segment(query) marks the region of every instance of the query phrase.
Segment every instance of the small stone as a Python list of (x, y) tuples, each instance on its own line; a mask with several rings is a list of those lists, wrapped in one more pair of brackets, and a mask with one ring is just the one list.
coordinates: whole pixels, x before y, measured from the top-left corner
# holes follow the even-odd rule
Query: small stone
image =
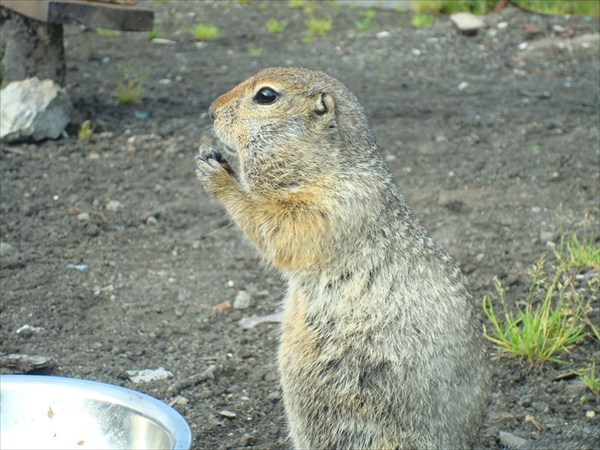
[(146, 223), (148, 225), (153, 226), (158, 224), (158, 220), (153, 216), (151, 216), (147, 218)]
[(278, 402), (281, 398), (281, 393), (278, 391), (274, 391), (270, 393), (269, 393), (266, 398), (270, 401), (276, 403), (274, 402)]
[(519, 44), (518, 47), (519, 50), (523, 50), (527, 49), (528, 45), (528, 43), (527, 42), (523, 42)]
[(226, 300), (214, 306), (213, 305), (212, 310), (222, 311), (226, 311), (232, 308), (232, 305), (230, 301)]
[(112, 200), (108, 202), (106, 206), (106, 210), (113, 212), (115, 212), (123, 207), (122, 203), (116, 200)]
[(586, 412), (586, 418), (591, 419), (595, 417), (596, 416), (596, 412), (594, 410), (590, 410)]
[(229, 419), (232, 419), (236, 417), (238, 415), (235, 413), (227, 410), (223, 410), (218, 412), (218, 414)]
[(497, 24), (497, 28), (500, 29), (506, 29), (508, 25), (508, 23), (506, 22), (500, 22)]
[(240, 290), (236, 296), (234, 300), (233, 305), (234, 309), (246, 309), (250, 307), (252, 298), (248, 292), (244, 290)]
[(469, 83), (467, 82), (462, 82), (457, 86), (458, 90), (462, 90), (466, 89), (469, 85)]
[(239, 441), (239, 445), (243, 447), (245, 447), (253, 445), (255, 441), (254, 437), (250, 434), (249, 433), (245, 433), (240, 437)]
[(379, 39), (389, 38), (390, 37), (390, 33), (387, 31), (381, 31), (376, 34), (376, 37)]
[(80, 221), (89, 221), (90, 219), (90, 214), (87, 212), (82, 212), (78, 214), (77, 219)]
[(166, 78), (162, 79), (160, 79), (158, 83), (159, 85), (168, 86), (172, 85), (173, 83), (174, 82), (170, 79)]
[(172, 40), (161, 38), (156, 38), (152, 40), (152, 44), (153, 43), (161, 45), (172, 45), (176, 44), (176, 42)]
[(419, 56), (423, 53), (418, 49), (412, 49), (411, 51), (412, 55), (417, 56)]
[(476, 34), (478, 30), (485, 27), (485, 24), (482, 19), (470, 13), (463, 12), (450, 15), (450, 19), (455, 26), (464, 34), (470, 36)]
[(501, 444), (506, 447), (512, 449), (516, 449), (516, 450), (528, 448), (530, 445), (528, 441), (511, 433), (500, 431), (499, 436)]
[(135, 383), (146, 382), (165, 379), (174, 375), (169, 371), (162, 367), (160, 367), (156, 369), (130, 370), (126, 371), (129, 377), (130, 381)]
[(169, 404), (169, 406), (173, 407), (174, 406), (187, 406), (189, 402), (190, 401), (186, 398), (180, 395), (179, 395), (173, 399)]
[(14, 253), (15, 250), (13, 245), (10, 244), (5, 242), (0, 242), (0, 257), (4, 257)]
[(531, 405), (532, 407), (542, 414), (546, 413), (550, 411), (549, 405), (545, 402), (541, 401), (533, 401)]

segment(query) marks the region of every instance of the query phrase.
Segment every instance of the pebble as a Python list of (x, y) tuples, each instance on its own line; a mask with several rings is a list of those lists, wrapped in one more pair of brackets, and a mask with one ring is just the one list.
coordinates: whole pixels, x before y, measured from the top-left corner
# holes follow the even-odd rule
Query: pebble
[(174, 406), (187, 406), (189, 402), (190, 401), (186, 398), (180, 395), (177, 395), (169, 404), (169, 406), (173, 407)]
[(14, 246), (8, 243), (4, 242), (0, 242), (0, 257), (9, 256), (7, 255), (13, 254), (15, 250)]
[(147, 218), (146, 223), (148, 225), (153, 226), (157, 224), (158, 222), (158, 221), (155, 216), (151, 216)]
[(152, 40), (152, 43), (163, 45), (172, 45), (176, 44), (176, 42), (172, 40), (161, 38), (156, 38)]
[(586, 418), (591, 419), (595, 417), (596, 416), (596, 412), (594, 410), (590, 410), (586, 412)]
[(160, 79), (158, 83), (160, 85), (169, 86), (173, 84), (173, 81), (171, 79), (165, 78), (164, 79)]
[(223, 410), (218, 412), (218, 414), (229, 419), (232, 419), (236, 417), (238, 415), (234, 412), (232, 412), (227, 410)]
[(82, 212), (78, 214), (77, 219), (80, 221), (89, 221), (90, 219), (90, 214), (86, 212)]
[(253, 445), (255, 441), (254, 437), (249, 433), (245, 433), (240, 437), (239, 442), (240, 446), (245, 447)]
[(252, 298), (248, 292), (244, 290), (240, 290), (236, 296), (233, 303), (233, 308), (236, 309), (247, 309), (251, 304)]
[(280, 400), (281, 398), (281, 392), (277, 391), (272, 391), (274, 392), (269, 393), (266, 398), (270, 401), (272, 402), (276, 402)]
[(479, 29), (484, 28), (485, 24), (481, 18), (472, 14), (463, 12), (450, 15), (450, 20), (463, 34), (471, 36), (477, 33)]
[(390, 33), (387, 31), (381, 31), (376, 34), (376, 37), (379, 39), (389, 38), (390, 37)]
[(126, 371), (130, 379), (133, 383), (148, 382), (156, 380), (160, 380), (165, 379), (174, 375), (169, 371), (162, 367), (155, 369), (131, 370)]
[(528, 448), (530, 445), (527, 440), (517, 436), (511, 433), (500, 431), (499, 434), (499, 438), (502, 445), (508, 448), (513, 449), (521, 449)]
[(16, 330), (16, 334), (22, 334), (20, 333), (29, 334), (33, 334), (33, 333), (45, 331), (45, 328), (41, 327), (32, 326), (28, 324), (25, 324)]
[(245, 329), (250, 329), (261, 323), (268, 322), (281, 322), (281, 314), (277, 313), (268, 315), (256, 317), (257, 316), (251, 317), (245, 317), (240, 320), (239, 323), (240, 326)]
[(120, 209), (122, 208), (122, 203), (116, 200), (112, 200), (108, 202), (106, 206), (106, 210), (113, 212), (115, 212)]
[(460, 83), (457, 87), (459, 90), (463, 90), (467, 88), (469, 85), (469, 83), (464, 81)]

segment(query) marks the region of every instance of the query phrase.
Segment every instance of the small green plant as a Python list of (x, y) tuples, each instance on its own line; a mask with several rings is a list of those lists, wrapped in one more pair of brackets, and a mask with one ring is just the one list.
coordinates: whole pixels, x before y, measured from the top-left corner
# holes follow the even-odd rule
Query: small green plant
[(192, 33), (198, 41), (209, 41), (217, 39), (219, 34), (218, 27), (212, 25), (202, 24), (198, 24), (193, 28)]
[[(599, 14), (600, 3), (594, 0), (512, 0), (517, 6), (530, 11), (553, 15), (564, 15), (566, 14), (584, 16), (592, 16), (597, 17)], [(485, 14), (492, 11), (497, 4), (499, 0), (420, 0), (413, 3), (412, 8), (417, 12), (427, 14), (450, 14), (467, 11), (476, 14)]]
[(104, 37), (115, 37), (119, 35), (119, 31), (114, 29), (98, 28), (96, 28), (96, 32), (99, 36)]
[[(510, 311), (506, 303), (503, 290), (499, 282), (496, 283), (496, 296), (484, 296), (483, 303), (484, 312), (492, 326), (491, 334), (485, 330), (485, 337), (493, 342), (501, 352), (513, 356), (525, 358), (531, 366), (542, 365), (546, 362), (562, 362), (556, 355), (569, 349), (585, 336), (584, 311), (582, 304), (573, 287), (572, 280), (561, 265), (550, 279), (544, 272), (544, 254), (531, 272), (532, 279), (531, 286), (523, 309), (517, 309), (516, 313)], [(498, 300), (502, 306), (502, 313), (497, 312), (494, 304)], [(540, 302), (536, 302), (538, 295), (542, 297)]]
[(414, 13), (411, 20), (411, 24), (416, 28), (425, 28), (431, 26), (435, 21), (435, 17), (431, 15), (427, 14), (418, 13)]
[(248, 51), (251, 56), (256, 57), (260, 57), (262, 54), (262, 49), (259, 47), (258, 47), (256, 43), (250, 43), (248, 46)]
[(154, 29), (148, 32), (148, 40), (152, 41), (153, 40), (162, 37), (162, 33), (161, 31), (157, 29)]
[(591, 16), (597, 17), (600, 13), (600, 2), (589, 0), (513, 0), (515, 4), (527, 10), (550, 15), (566, 15)]
[(114, 94), (120, 104), (135, 104), (139, 103), (143, 89), (145, 83), (149, 77), (149, 70), (147, 69), (141, 72), (132, 70), (125, 65), (119, 65), (118, 70), (120, 73), (118, 85), (114, 92)]
[(359, 32), (364, 32), (372, 27), (373, 21), (376, 16), (376, 11), (373, 9), (369, 9), (361, 13), (362, 19), (355, 21), (355, 29)]
[(289, 0), (289, 3), (288, 3), (291, 8), (303, 8), (305, 5), (306, 1), (304, 0)]
[(93, 134), (94, 130), (94, 129), (91, 125), (91, 124), (90, 120), (87, 120), (80, 124), (78, 131), (78, 138), (81, 140), (89, 140)]
[(580, 239), (574, 232), (569, 239), (564, 235), (561, 236), (561, 241), (558, 249), (555, 253), (558, 260), (562, 262), (568, 270), (578, 270), (585, 269), (600, 272), (600, 245), (596, 240), (595, 236), (591, 235)]
[(320, 19), (313, 17), (309, 17), (306, 23), (307, 27), (307, 30), (302, 40), (307, 43), (312, 41), (313, 37), (318, 36), (322, 36), (328, 33), (331, 29), (332, 25), (332, 21), (327, 19)]
[(570, 371), (574, 374), (581, 378), (586, 384), (592, 393), (596, 394), (600, 394), (600, 373), (596, 373), (596, 366), (593, 360), (592, 363), (588, 368), (577, 371)]
[(275, 19), (270, 19), (272, 20), (267, 21), (265, 25), (265, 29), (266, 28), (268, 32), (275, 34), (282, 32), (285, 28), (286, 24), (279, 21)]

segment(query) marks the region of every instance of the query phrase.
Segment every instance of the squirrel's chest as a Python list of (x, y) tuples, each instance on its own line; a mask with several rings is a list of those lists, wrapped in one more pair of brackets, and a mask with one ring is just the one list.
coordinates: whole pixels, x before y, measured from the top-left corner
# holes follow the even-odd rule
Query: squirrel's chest
[[(282, 333), (279, 358), (281, 371), (296, 370), (313, 370), (323, 365), (331, 365), (331, 361), (343, 359), (349, 355), (360, 358), (362, 353), (371, 353), (366, 346), (365, 336), (360, 333), (356, 333), (356, 328), (362, 328), (365, 324), (354, 323), (341, 311), (337, 311), (333, 304), (337, 301), (332, 298), (325, 298), (326, 294), (315, 289), (307, 289), (303, 286), (292, 284), (286, 302), (282, 322)], [(321, 303), (321, 307), (314, 308), (316, 302)], [(340, 321), (340, 317), (347, 318)]]

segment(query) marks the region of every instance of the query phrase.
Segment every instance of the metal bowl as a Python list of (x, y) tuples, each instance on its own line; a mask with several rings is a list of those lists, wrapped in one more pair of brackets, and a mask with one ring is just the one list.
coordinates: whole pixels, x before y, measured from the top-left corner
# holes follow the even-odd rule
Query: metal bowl
[(149, 396), (129, 389), (102, 383), (61, 377), (18, 375), (1, 375), (0, 380), (0, 428), (2, 448), (19, 449), (132, 449), (191, 449), (191, 431), (182, 416), (169, 406)]

